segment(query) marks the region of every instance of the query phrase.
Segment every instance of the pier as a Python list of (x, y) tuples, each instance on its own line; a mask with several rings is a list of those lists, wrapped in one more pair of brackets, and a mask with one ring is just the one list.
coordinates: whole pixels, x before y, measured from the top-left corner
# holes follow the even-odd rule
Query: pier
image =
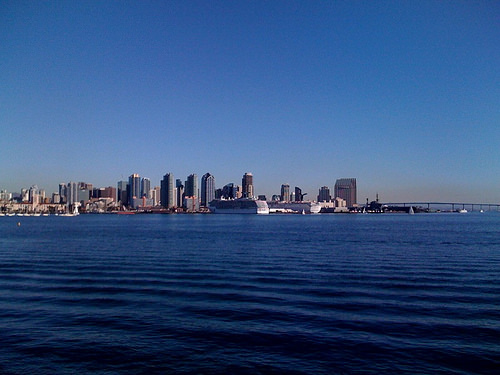
[(427, 207), (428, 210), (434, 209), (447, 210), (455, 211), (458, 209), (466, 209), (472, 211), (500, 211), (500, 204), (484, 203), (474, 203), (452, 202), (398, 202), (396, 203), (393, 202), (389, 203), (383, 203), (383, 205), (390, 206), (404, 206), (402, 207), (410, 206)]

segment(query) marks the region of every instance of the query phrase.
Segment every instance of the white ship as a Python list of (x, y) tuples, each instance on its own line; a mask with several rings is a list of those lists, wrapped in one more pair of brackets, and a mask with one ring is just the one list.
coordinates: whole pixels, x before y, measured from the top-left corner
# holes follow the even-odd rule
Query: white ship
[(321, 204), (314, 202), (307, 201), (305, 202), (269, 202), (269, 209), (271, 213), (297, 213), (312, 214), (316, 214), (320, 213), (321, 209)]
[(212, 213), (221, 214), (269, 214), (269, 208), (266, 201), (256, 200), (245, 198), (239, 198), (241, 199), (219, 200), (214, 200), (210, 202), (209, 207)]

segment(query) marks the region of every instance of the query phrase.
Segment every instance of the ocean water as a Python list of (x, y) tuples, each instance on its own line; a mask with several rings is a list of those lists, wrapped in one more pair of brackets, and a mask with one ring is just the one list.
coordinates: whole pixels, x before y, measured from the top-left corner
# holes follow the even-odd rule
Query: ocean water
[(355, 215), (82, 215), (75, 217), (0, 217), (0, 374), (166, 374), (286, 373), (293, 374), (372, 373), (489, 374), (500, 373), (500, 213), (479, 214)]

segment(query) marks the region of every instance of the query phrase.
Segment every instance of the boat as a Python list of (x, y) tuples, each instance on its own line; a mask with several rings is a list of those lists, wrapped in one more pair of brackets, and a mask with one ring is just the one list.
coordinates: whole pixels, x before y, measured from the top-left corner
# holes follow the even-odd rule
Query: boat
[(465, 213), (469, 212), (465, 209), (462, 209), (458, 210), (458, 213)]
[(415, 213), (413, 209), (413, 206), (410, 206), (408, 214), (409, 213), (411, 215), (413, 215)]
[(214, 200), (209, 203), (209, 208), (212, 213), (219, 214), (269, 214), (269, 209), (268, 205), (266, 201), (250, 199), (251, 198), (240, 198), (238, 199), (227, 199), (229, 200), (222, 199)]
[(58, 216), (70, 217), (77, 216), (79, 215), (79, 211), (78, 209), (79, 205), (74, 203), (72, 212), (67, 212), (63, 214), (62, 214)]
[(292, 212), (290, 213), (316, 214), (320, 213), (321, 209), (321, 204), (314, 202), (307, 201), (299, 202), (284, 202), (274, 201), (268, 203), (269, 209), (273, 212), (281, 213), (285, 213)]

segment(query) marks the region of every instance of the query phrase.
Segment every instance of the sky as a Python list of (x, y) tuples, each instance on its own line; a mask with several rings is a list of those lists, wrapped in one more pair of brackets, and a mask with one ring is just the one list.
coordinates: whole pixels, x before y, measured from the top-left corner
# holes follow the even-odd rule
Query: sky
[(423, 201), (460, 201), (500, 204), (500, 2), (494, 1), (49, 1), (4, 0), (0, 2), (0, 188), (15, 192), (36, 184), (51, 194), (60, 182), (83, 181), (99, 186), (113, 186), (135, 172), (157, 184), (168, 171), (184, 181), (189, 174), (214, 174), (217, 188), (231, 182), (239, 184), (245, 171), (253, 173), (256, 194), (279, 194), (281, 183), (300, 187), (313, 199), (321, 186), (333, 187), (337, 178), (357, 178), (359, 203), (378, 194), (382, 202)]

